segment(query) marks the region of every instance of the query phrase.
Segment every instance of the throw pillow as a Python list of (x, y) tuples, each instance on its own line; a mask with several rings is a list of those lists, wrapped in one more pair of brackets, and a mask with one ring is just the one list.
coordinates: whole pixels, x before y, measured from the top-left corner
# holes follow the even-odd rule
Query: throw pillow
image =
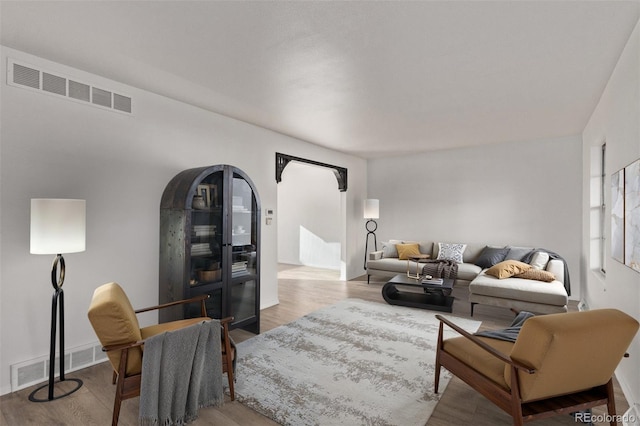
[(543, 270), (532, 268), (520, 274), (515, 275), (516, 278), (521, 278), (546, 282), (551, 282), (555, 280), (555, 275), (550, 272)]
[(396, 248), (396, 244), (401, 243), (403, 242), (400, 240), (390, 240), (387, 242), (382, 242), (383, 259), (384, 258), (396, 258), (398, 257), (398, 253)]
[(509, 251), (509, 248), (503, 247), (502, 248), (496, 247), (492, 247), (486, 246), (481, 252), (478, 258), (475, 263), (477, 265), (484, 269), (485, 268), (489, 268), (494, 265), (504, 260), (506, 255)]
[(505, 257), (505, 260), (516, 260), (520, 261), (528, 254), (533, 250), (531, 248), (521, 247), (509, 247), (509, 251)]
[(462, 264), (463, 261), (463, 254), (467, 244), (438, 243), (439, 249), (437, 257), (438, 260), (452, 260)]
[(398, 256), (400, 260), (408, 260), (409, 256), (416, 255), (420, 255), (419, 247), (419, 243), (414, 243), (410, 244), (397, 244), (396, 247), (398, 252)]
[(532, 268), (532, 266), (523, 262), (518, 261), (514, 260), (506, 260), (501, 262), (500, 262), (490, 268), (486, 272), (486, 274), (491, 275), (499, 279), (509, 278), (513, 276), (527, 271)]
[(534, 253), (529, 263), (530, 264), (531, 264), (534, 269), (545, 270), (550, 257), (548, 253), (540, 251)]

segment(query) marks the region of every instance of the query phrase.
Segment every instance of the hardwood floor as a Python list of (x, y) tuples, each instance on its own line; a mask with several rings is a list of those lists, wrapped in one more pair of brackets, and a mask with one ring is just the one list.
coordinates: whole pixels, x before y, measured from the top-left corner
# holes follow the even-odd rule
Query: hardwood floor
[[(0, 397), (0, 425), (110, 425), (115, 388), (111, 384), (111, 367), (107, 362), (67, 375), (82, 379), (85, 385), (77, 392), (63, 399), (44, 403), (32, 403), (27, 398), (33, 387)], [(380, 290), (384, 281), (372, 279), (371, 284), (367, 284), (365, 277), (347, 282), (337, 280), (336, 272), (301, 268), (298, 272), (295, 267), (281, 265), (279, 283), (280, 304), (263, 310), (261, 329), (264, 332), (345, 298), (358, 298), (383, 303)], [(511, 418), (454, 376), (449, 383), (427, 425), (431, 426), (452, 425), (469, 425), (482, 426), (511, 425)], [(193, 425), (254, 426), (272, 425), (276, 423), (235, 401), (227, 399), (221, 408), (202, 409)], [(481, 329), (506, 327), (514, 316), (506, 309), (476, 306), (474, 319), (482, 322)], [(123, 402), (119, 422), (121, 426), (137, 425), (138, 397)], [(467, 286), (454, 288), (455, 299), (452, 316), (469, 317), (470, 311), (467, 299)], [(550, 419), (527, 423), (534, 426), (575, 425), (575, 421), (569, 416), (558, 416)], [(616, 397), (617, 411), (620, 415), (628, 409), (628, 405), (616, 381)], [(252, 338), (253, 334), (235, 329), (232, 334), (237, 342)], [(605, 414), (604, 407), (594, 410), (594, 414)], [(571, 306), (572, 311), (576, 309), (575, 301)]]

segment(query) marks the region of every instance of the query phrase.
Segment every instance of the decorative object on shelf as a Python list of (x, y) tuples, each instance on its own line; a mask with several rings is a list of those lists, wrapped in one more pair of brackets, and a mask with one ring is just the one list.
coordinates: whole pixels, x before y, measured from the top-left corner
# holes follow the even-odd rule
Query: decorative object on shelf
[(365, 225), (367, 232), (365, 244), (365, 248), (364, 269), (366, 269), (367, 258), (368, 252), (369, 237), (373, 235), (374, 245), (374, 250), (378, 251), (377, 250), (377, 243), (375, 231), (377, 230), (377, 224), (374, 219), (379, 219), (379, 199), (366, 199), (364, 203), (364, 213), (363, 217), (368, 220)]
[(205, 201), (205, 200), (202, 195), (196, 195), (193, 197), (193, 201), (192, 205), (193, 209), (203, 210), (207, 207)]
[[(64, 344), (64, 296), (62, 288), (65, 276), (65, 264), (62, 253), (69, 253), (84, 252), (86, 243), (85, 231), (86, 227), (86, 200), (66, 199), (31, 199), (30, 253), (35, 254), (52, 254), (56, 256), (53, 262), (51, 274), (51, 281), (54, 289), (52, 304), (50, 340), (49, 375), (48, 383), (34, 390), (29, 396), (29, 400), (36, 402), (46, 402), (64, 397), (78, 390), (84, 384), (80, 379), (70, 378), (65, 378), (64, 363), (65, 359)], [(55, 382), (54, 377), (55, 369), (56, 323), (59, 323), (59, 381)], [(54, 394), (55, 383), (64, 381), (76, 382), (73, 387), (58, 395)], [(48, 388), (47, 398), (38, 397), (36, 393), (45, 388)]]

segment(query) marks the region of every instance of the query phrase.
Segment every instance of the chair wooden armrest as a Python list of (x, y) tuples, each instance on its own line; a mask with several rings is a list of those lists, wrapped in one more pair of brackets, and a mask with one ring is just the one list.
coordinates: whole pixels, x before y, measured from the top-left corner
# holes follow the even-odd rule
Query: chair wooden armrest
[(210, 297), (208, 294), (204, 294), (188, 299), (180, 300), (163, 304), (135, 310), (136, 314), (165, 308), (182, 304), (186, 304), (200, 302), (202, 310), (202, 316), (206, 316), (206, 310), (205, 306), (204, 301)]
[(127, 349), (127, 350), (136, 347), (143, 346), (146, 340), (142, 340), (134, 342), (133, 342), (115, 345), (111, 345), (102, 347), (102, 351), (105, 352)]
[(440, 348), (442, 341), (442, 331), (443, 323), (445, 324), (493, 356), (499, 359), (503, 362), (513, 367), (531, 374), (535, 373), (535, 369), (532, 368), (512, 359), (508, 356), (497, 350), (480, 339), (438, 314), (435, 317), (440, 321), (440, 328), (438, 342), (438, 348)]

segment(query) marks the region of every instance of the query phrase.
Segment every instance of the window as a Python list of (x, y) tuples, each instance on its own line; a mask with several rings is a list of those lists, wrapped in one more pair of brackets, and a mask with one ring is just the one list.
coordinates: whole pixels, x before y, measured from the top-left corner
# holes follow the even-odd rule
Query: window
[(606, 215), (605, 191), (606, 169), (605, 165), (606, 143), (603, 143), (601, 146), (593, 147), (591, 151), (590, 192), (590, 259), (591, 269), (605, 273), (606, 265), (606, 225), (605, 221)]

